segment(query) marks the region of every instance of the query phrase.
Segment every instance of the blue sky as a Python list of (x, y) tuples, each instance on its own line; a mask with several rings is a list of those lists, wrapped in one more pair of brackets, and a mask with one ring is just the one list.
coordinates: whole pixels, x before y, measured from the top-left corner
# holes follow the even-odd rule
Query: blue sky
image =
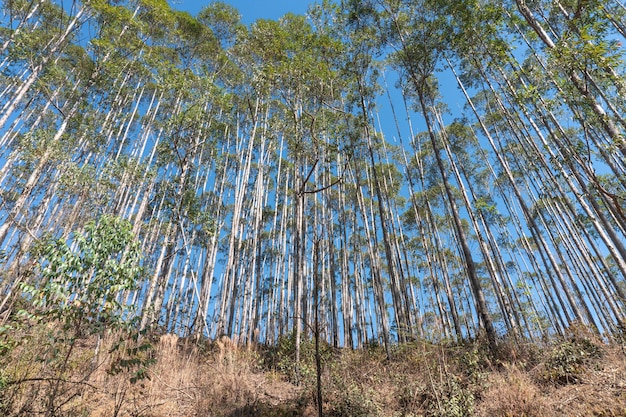
[[(247, 25), (260, 18), (276, 20), (288, 12), (292, 12), (298, 14), (304, 14), (310, 4), (312, 4), (316, 1), (300, 0), (221, 0), (225, 3), (230, 4), (239, 10), (242, 16), (242, 22)], [(200, 10), (212, 2), (209, 0), (169, 0), (169, 4), (175, 9), (184, 10), (195, 16)]]

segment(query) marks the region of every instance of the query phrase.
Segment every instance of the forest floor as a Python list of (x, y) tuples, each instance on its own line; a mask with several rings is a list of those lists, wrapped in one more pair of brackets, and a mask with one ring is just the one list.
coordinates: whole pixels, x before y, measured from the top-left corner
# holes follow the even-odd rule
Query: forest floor
[[(88, 336), (70, 341), (52, 353), (42, 330), (0, 350), (0, 414), (8, 416), (131, 416), (135, 417), (196, 416), (317, 416), (315, 357), (314, 345), (310, 340), (302, 343), (300, 367), (295, 368), (293, 339), (283, 339), (276, 347), (252, 346), (239, 347), (228, 338), (197, 343), (171, 335), (153, 336), (148, 343), (127, 343), (120, 349), (119, 338)], [(501, 342), (499, 352), (493, 356), (480, 341), (462, 344), (414, 342), (392, 348), (390, 360), (383, 349), (376, 347), (355, 351), (324, 346), (321, 350), (323, 411), (325, 416), (345, 417), (376, 416), (626, 416), (626, 353), (621, 343), (606, 344), (583, 331), (573, 331), (567, 337), (536, 343)]]

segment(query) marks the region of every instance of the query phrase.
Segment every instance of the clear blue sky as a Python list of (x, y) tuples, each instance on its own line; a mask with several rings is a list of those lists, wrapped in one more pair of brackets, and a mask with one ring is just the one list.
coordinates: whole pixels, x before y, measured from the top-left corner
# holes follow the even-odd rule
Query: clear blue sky
[[(242, 22), (247, 25), (261, 18), (275, 20), (289, 12), (300, 14), (304, 14), (308, 8), (309, 5), (315, 3), (315, 1), (301, 0), (222, 0), (222, 2), (234, 6), (240, 13), (242, 17)], [(167, 0), (173, 8), (186, 11), (195, 16), (204, 7), (213, 2), (210, 0)]]

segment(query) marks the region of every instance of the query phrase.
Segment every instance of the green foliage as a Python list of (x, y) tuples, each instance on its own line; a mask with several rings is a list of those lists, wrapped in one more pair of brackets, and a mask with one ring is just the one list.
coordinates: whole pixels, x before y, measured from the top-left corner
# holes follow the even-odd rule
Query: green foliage
[(433, 382), (429, 385), (422, 383), (417, 383), (410, 381), (406, 381), (401, 387), (398, 394), (399, 407), (403, 416), (425, 415), (435, 417), (460, 417), (473, 415), (475, 403), (475, 397), (472, 391), (466, 386), (462, 382), (457, 375), (451, 373), (445, 375), (445, 380), (441, 380), (439, 383)]
[[(313, 339), (302, 339), (300, 345), (300, 362), (296, 363), (296, 342), (295, 331), (289, 335), (279, 338), (277, 344), (268, 351), (265, 357), (265, 365), (285, 375), (289, 381), (297, 382), (305, 386), (314, 386), (316, 381), (315, 350), (315, 344)], [(331, 356), (331, 352), (327, 344), (323, 343), (320, 347), (321, 360), (322, 364), (327, 363)]]
[(227, 39), (233, 40), (237, 29), (242, 29), (240, 20), (241, 16), (239, 11), (232, 5), (219, 1), (212, 2), (202, 9), (198, 15), (199, 20), (207, 26), (211, 28), (217, 38), (222, 40)]
[(332, 417), (365, 417), (378, 415), (376, 407), (369, 394), (357, 386), (351, 385), (341, 391), (340, 395), (333, 402), (333, 406), (328, 415)]
[(17, 342), (12, 336), (12, 334), (15, 330), (15, 326), (11, 324), (5, 324), (0, 326), (0, 356), (1, 356), (14, 348)]
[(465, 388), (457, 378), (450, 376), (447, 382), (438, 387), (432, 387), (431, 394), (435, 395), (434, 401), (430, 400), (428, 416), (439, 417), (461, 417), (468, 416), (473, 414), (475, 399), (473, 394), (469, 389)]
[(563, 385), (580, 382), (581, 375), (590, 361), (601, 357), (602, 353), (599, 347), (593, 343), (588, 338), (580, 337), (572, 337), (572, 338), (554, 346), (547, 359), (543, 376), (546, 381), (559, 385)]
[(381, 163), (376, 164), (375, 168), (379, 177), (384, 182), (389, 195), (392, 197), (395, 197), (399, 195), (402, 185), (402, 173), (398, 170), (397, 166), (391, 163)]
[(41, 159), (47, 151), (49, 147), (54, 147), (53, 154), (58, 155), (61, 153), (59, 144), (51, 143), (50, 139), (55, 134), (49, 129), (34, 129), (36, 130), (29, 131), (22, 135), (18, 136), (19, 144), (19, 148), (21, 152), (21, 159), (26, 162), (31, 163), (35, 163)]
[(399, 409), (402, 416), (411, 416), (415, 415), (417, 410), (421, 409), (421, 393), (424, 389), (420, 384), (413, 381), (410, 381), (403, 378), (402, 383), (398, 392), (397, 395)]
[(479, 350), (478, 344), (473, 344), (471, 348), (465, 351), (461, 357), (460, 361), (463, 366), (466, 376), (471, 379), (475, 381), (480, 380), (481, 360), (481, 353)]
[(86, 192), (96, 187), (97, 183), (97, 175), (95, 166), (91, 164), (87, 164), (80, 166), (76, 163), (70, 162), (66, 166), (59, 180), (59, 194), (66, 195), (79, 194), (82, 192)]
[(122, 373), (126, 373), (130, 374), (130, 382), (133, 384), (144, 379), (150, 379), (148, 372), (149, 367), (156, 363), (156, 359), (152, 356), (153, 348), (153, 344), (151, 340), (145, 338), (147, 332), (141, 331), (132, 333), (129, 339), (120, 339), (112, 348), (109, 353), (114, 354), (114, 359), (108, 371), (109, 374), (114, 375)]
[(133, 236), (131, 223), (113, 216), (104, 215), (97, 222), (93, 221), (86, 224), (84, 233), (74, 234), (73, 249), (67, 241), (49, 236), (38, 244), (33, 251), (37, 258), (40, 281), (32, 285), (26, 283), (22, 284), (22, 290), (26, 298), (32, 301), (34, 310), (21, 313), (37, 320), (49, 319), (58, 320), (64, 324), (65, 329), (76, 328), (88, 323), (90, 333), (100, 331), (102, 322), (109, 326), (120, 327), (125, 324), (130, 312), (129, 307), (119, 299), (122, 292), (135, 289), (143, 272), (139, 242)]
[(2, 415), (8, 415), (8, 411), (9, 407), (10, 399), (6, 398), (8, 397), (6, 389), (10, 380), (7, 377), (4, 372), (0, 372), (0, 413), (5, 413)]
[(402, 346), (396, 359), (406, 369), (410, 369), (409, 375), (422, 375), (423, 379), (401, 374), (398, 379), (396, 395), (398, 402), (398, 406), (402, 416), (415, 416), (419, 415), (444, 417), (463, 416), (473, 415), (476, 401), (475, 394), (485, 381), (487, 373), (485, 364), (490, 354), (487, 343), (454, 344), (450, 341), (436, 345), (418, 342)]
[(296, 350), (295, 331), (291, 335), (279, 339), (277, 347), (277, 358), (276, 369), (281, 372), (287, 375), (288, 379), (295, 382), (299, 380), (306, 385), (309, 382), (313, 382), (315, 378), (314, 355), (314, 346), (312, 341), (302, 340), (300, 344), (300, 363), (296, 364), (296, 358), (295, 354)]
[[(63, 415), (66, 406), (72, 408), (68, 399), (83, 395), (91, 375), (102, 365), (99, 351), (81, 348), (97, 339), (99, 344), (106, 332), (112, 334), (117, 342), (108, 353), (113, 356), (109, 370), (111, 374), (128, 373), (131, 383), (146, 378), (148, 369), (153, 364), (151, 340), (134, 330), (137, 321), (132, 317), (133, 309), (125, 304), (122, 296), (136, 288), (143, 274), (140, 246), (132, 231), (132, 223), (114, 216), (103, 215), (96, 221), (87, 222), (83, 233), (76, 233), (68, 240), (48, 236), (37, 244), (31, 253), (36, 260), (35, 279), (21, 285), (23, 306), (8, 324), (0, 328), (0, 401), (4, 401), (2, 397), (20, 392), (22, 384), (31, 384), (41, 406), (35, 404), (33, 410), (40, 410), (47, 415)], [(81, 383), (73, 382), (71, 375), (81, 374)], [(10, 361), (12, 355), (21, 359), (16, 365)], [(6, 390), (1, 386), (5, 377), (9, 380), (4, 383)]]

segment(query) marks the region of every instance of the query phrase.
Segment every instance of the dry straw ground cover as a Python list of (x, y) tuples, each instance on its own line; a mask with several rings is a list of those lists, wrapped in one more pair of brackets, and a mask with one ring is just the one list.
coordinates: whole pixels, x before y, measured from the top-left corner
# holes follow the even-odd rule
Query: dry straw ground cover
[[(103, 337), (86, 337), (75, 342), (72, 351), (45, 342), (51, 324), (16, 335), (13, 345), (3, 348), (1, 359), (1, 416), (89, 416), (102, 417), (123, 416), (142, 417), (233, 416), (317, 416), (313, 342), (303, 343), (299, 385), (295, 384), (292, 342), (286, 338), (276, 347), (242, 346), (225, 337), (215, 341), (196, 341), (169, 334), (128, 341), (124, 350), (115, 349), (121, 335), (110, 333)], [(626, 416), (626, 355), (621, 343), (606, 344), (588, 335), (574, 332), (570, 336), (542, 344), (515, 345), (502, 342), (498, 358), (488, 355), (484, 343), (450, 344), (411, 343), (395, 348), (391, 360), (376, 346), (357, 351), (323, 347), (323, 410), (325, 416), (443, 416)], [(150, 344), (149, 348), (137, 351), (132, 348)]]

